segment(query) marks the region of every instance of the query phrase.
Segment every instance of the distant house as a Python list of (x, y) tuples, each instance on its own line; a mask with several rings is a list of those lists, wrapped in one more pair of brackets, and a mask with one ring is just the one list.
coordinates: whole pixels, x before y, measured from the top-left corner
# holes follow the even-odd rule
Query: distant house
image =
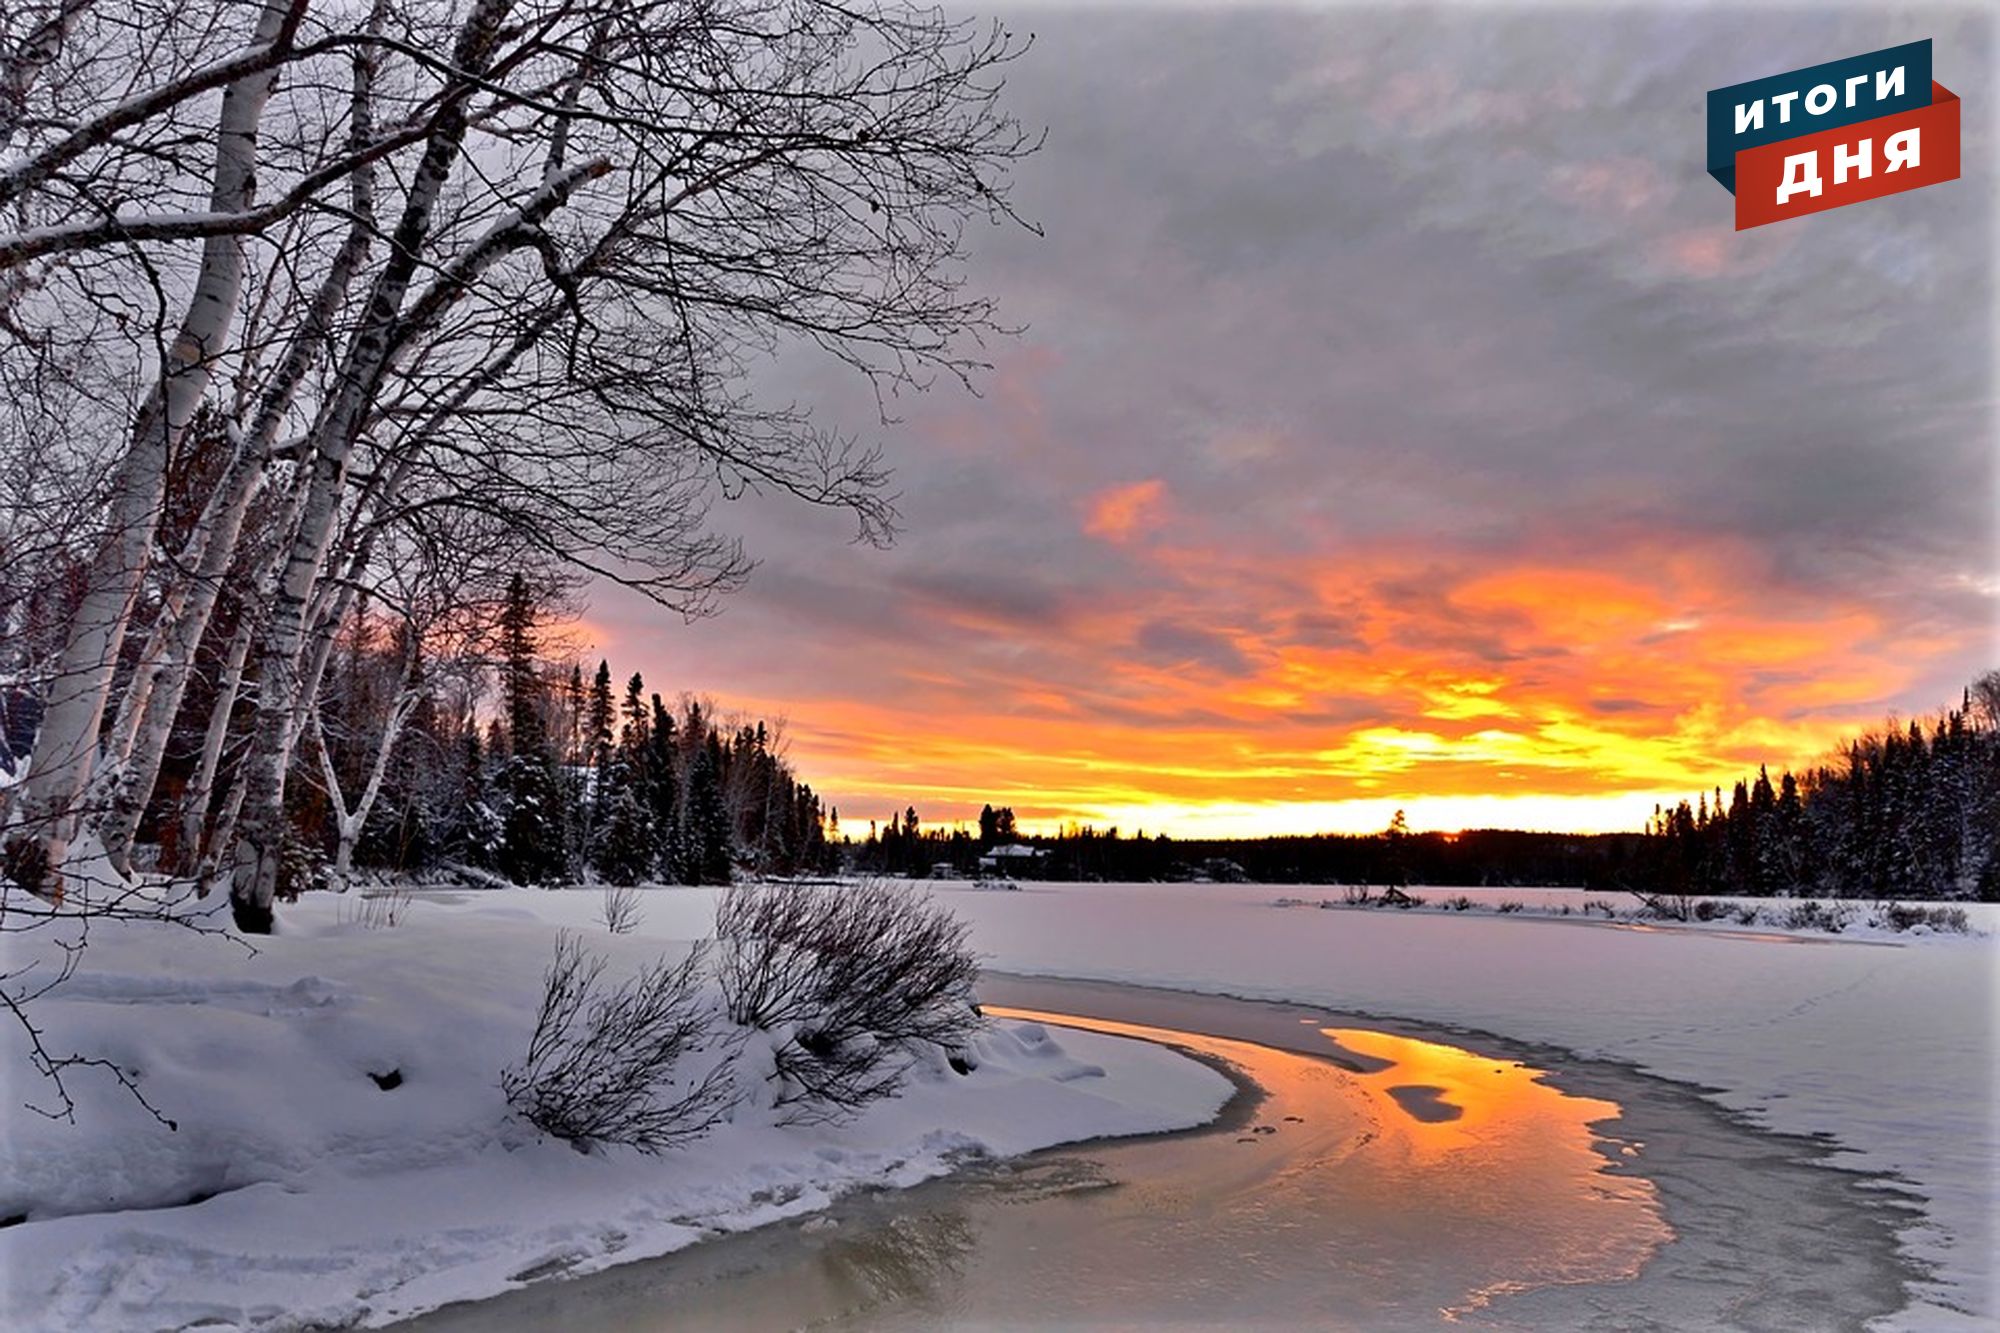
[(996, 845), (980, 856), (977, 866), (982, 874), (1009, 875), (1034, 868), (1051, 853), (1046, 849), (1019, 843)]

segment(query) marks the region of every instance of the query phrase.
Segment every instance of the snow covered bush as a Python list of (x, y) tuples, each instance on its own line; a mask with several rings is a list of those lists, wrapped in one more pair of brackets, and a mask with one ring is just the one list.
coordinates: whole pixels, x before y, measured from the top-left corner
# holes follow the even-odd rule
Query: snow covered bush
[(1836, 901), (1828, 904), (1808, 899), (1796, 903), (1785, 912), (1780, 922), (1783, 927), (1794, 930), (1817, 930), (1829, 933), (1839, 933), (1852, 921), (1855, 910), (1851, 904)]
[(276, 887), (277, 896), (287, 901), (296, 901), (301, 892), (330, 890), (332, 886), (327, 860), (322, 850), (289, 828), (281, 840)]
[(679, 963), (657, 962), (623, 985), (603, 985), (604, 958), (585, 954), (577, 938), (564, 932), (558, 938), (554, 960), (545, 976), (545, 992), (525, 1061), (503, 1071), (500, 1084), (510, 1106), (536, 1128), (584, 1149), (596, 1144), (619, 1144), (652, 1154), (698, 1138), (720, 1121), (729, 1108), (732, 1089), (727, 1059), (698, 1075), (677, 1080), (678, 1064), (717, 1044), (713, 1016), (700, 991), (706, 948), (698, 947)]
[(1870, 915), (1869, 924), (1901, 933), (1922, 926), (1938, 931), (1963, 934), (1971, 930), (1967, 911), (1959, 907), (1911, 905), (1891, 901), (1876, 904)]
[(982, 1022), (971, 995), (978, 971), (962, 922), (932, 900), (880, 882), (849, 886), (741, 884), (726, 890), (717, 907), (718, 973), (730, 1019), (774, 1035), (773, 1076), (779, 1086), (775, 1100), (791, 1122), (836, 1118), (897, 1091), (913, 1058), (926, 1047), (957, 1050)]

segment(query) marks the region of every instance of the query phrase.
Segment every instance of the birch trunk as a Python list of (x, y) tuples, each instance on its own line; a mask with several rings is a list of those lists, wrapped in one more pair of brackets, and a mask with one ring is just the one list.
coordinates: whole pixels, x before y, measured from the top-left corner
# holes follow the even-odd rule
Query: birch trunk
[(219, 507), (201, 550), (196, 571), (177, 597), (170, 597), (137, 667), (107, 745), (107, 764), (117, 770), (108, 808), (96, 827), (111, 863), (120, 874), (129, 875), (131, 852), (139, 821), (152, 796), (171, 730), (193, 673), (196, 655), (209, 623), (219, 590), (233, 557), (243, 518), (262, 478), (263, 464), (240, 453), (217, 495)]
[(240, 783), (244, 796), (231, 880), (231, 911), (238, 928), (250, 934), (270, 932), (284, 835), (283, 790), (292, 750), (306, 612), (328, 548), (352, 444), (375, 397), (393, 351), (398, 318), (430, 229), (435, 204), (460, 152), (467, 125), (466, 101), (489, 64), (497, 34), (512, 0), (481, 0), (467, 17), (452, 56), (459, 77), (435, 119), (432, 137), (414, 174), (383, 272), (378, 277), (341, 368), (340, 391), (313, 430), (309, 488), (273, 602), (260, 660), (258, 708), (251, 749)]
[[(116, 662), (154, 543), (170, 457), (208, 386), (232, 325), (243, 283), (245, 250), (241, 237), (222, 235), (206, 239), (195, 291), (157, 383), (140, 412), (112, 488), (110, 535), (89, 566), (84, 593), (48, 692), (46, 708), (23, 791), (23, 812), (48, 854), (53, 893), (61, 894), (61, 866), (77, 827), (81, 801), (92, 774)], [(267, 69), (234, 82), (225, 91), (218, 120), (216, 166), (209, 207), (216, 212), (242, 211), (254, 198), (257, 130), (276, 77)], [(306, 0), (268, 0), (252, 41), (288, 44), (306, 7)]]
[(128, 875), (131, 850), (139, 821), (153, 793), (169, 737), (193, 670), (195, 654), (207, 630), (223, 582), (233, 562), (245, 517), (262, 480), (280, 429), (302, 383), (316, 361), (330, 325), (369, 247), (369, 228), (359, 223), (351, 230), (318, 292), (308, 315), (293, 334), (274, 381), (263, 396), (251, 432), (238, 451), (205, 519), (200, 564), (179, 598), (170, 604), (135, 676), (114, 732), (113, 754), (123, 765), (110, 810), (100, 824), (100, 835), (114, 867)]
[(406, 683), (387, 719), (362, 789), (351, 810), (346, 804), (325, 738), (317, 710), (312, 714), (312, 725), (321, 763), (323, 781), (333, 808), (338, 842), (332, 869), (343, 876), (351, 870), (354, 850), (381, 791), (395, 747), (408, 720), (423, 697), (421, 689)]
[(198, 896), (206, 897), (215, 883), (223, 877), (222, 861), (233, 841), (235, 828), (245, 801), (245, 789), (240, 770), (228, 792), (207, 843), (198, 872)]
[(195, 874), (200, 863), (206, 818), (253, 637), (254, 620), (246, 610), (231, 644), (210, 713), (200, 760), (182, 799), (177, 868), (182, 874)]

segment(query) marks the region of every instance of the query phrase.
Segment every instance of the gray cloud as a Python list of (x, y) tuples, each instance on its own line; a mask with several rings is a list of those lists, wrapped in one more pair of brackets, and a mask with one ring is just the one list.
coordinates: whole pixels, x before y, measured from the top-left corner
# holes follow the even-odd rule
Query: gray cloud
[(1228, 675), (1243, 675), (1249, 670), (1249, 664), (1236, 647), (1225, 637), (1197, 627), (1156, 620), (1142, 625), (1134, 638), (1134, 647), (1140, 659), (1164, 668), (1198, 667)]
[[(1991, 19), (1972, 10), (1440, 9), (1020, 11), (1037, 42), (1011, 75), (1008, 103), (1025, 122), (1049, 127), (1048, 148), (1018, 171), (1019, 202), (1046, 238), (1002, 228), (975, 233), (971, 279), (1029, 332), (988, 350), (996, 366), (977, 401), (948, 390), (892, 404), (902, 423), (883, 433), (909, 522), (892, 552), (842, 545), (844, 525), (769, 502), (720, 508), (766, 564), (722, 618), (685, 632), (646, 629), (630, 607), (610, 613), (673, 674), (769, 697), (868, 689), (901, 664), (1044, 684), (1100, 711), (1132, 704), (1082, 650), (1050, 645), (1071, 618), (1118, 610), (1147, 660), (1241, 674), (1249, 665), (1224, 632), (1250, 626), (1311, 648), (1353, 649), (1355, 626), (1309, 577), (1384, 546), (1436, 554), (1440, 573), (1535, 556), (1583, 568), (1642, 539), (1741, 562), (1745, 594), (1780, 596), (1800, 611), (1863, 604), (1890, 629), (1959, 634), (1995, 613), (1992, 130), (1977, 93), (1994, 62)], [(1939, 80), (1966, 91), (1965, 180), (1739, 236), (1729, 231), (1730, 199), (1701, 169), (1705, 89), (1921, 36), (1936, 38)], [(1213, 550), (1217, 558), (1169, 566), (1087, 534), (1080, 505), (1093, 491), (1146, 479), (1164, 482), (1167, 516), (1147, 540)], [(1519, 643), (1507, 618), (1461, 616), (1421, 582), (1390, 591), (1430, 613), (1415, 639), (1513, 665), (1562, 655), (1562, 645)], [(827, 423), (869, 429), (875, 404), (862, 385), (791, 361), (764, 386), (773, 397), (813, 402)], [(1928, 708), (1981, 662), (1939, 662), (1891, 705)], [(1654, 706), (1613, 698), (1592, 705), (1605, 715)]]

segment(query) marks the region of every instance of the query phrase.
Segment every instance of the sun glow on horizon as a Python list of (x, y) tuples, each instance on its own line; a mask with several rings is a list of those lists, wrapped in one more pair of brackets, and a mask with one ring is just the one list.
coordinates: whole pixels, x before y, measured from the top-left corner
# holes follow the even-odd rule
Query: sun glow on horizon
[(1756, 773), (1813, 764), (1891, 709), (1882, 702), (1920, 679), (1925, 659), (1965, 654), (1963, 639), (1911, 636), (1863, 605), (1832, 606), (1728, 573), (1729, 559), (1645, 542), (1627, 551), (1601, 551), (1587, 569), (1539, 559), (1447, 565), (1433, 553), (1417, 568), (1390, 551), (1345, 553), (1339, 575), (1263, 578), (1255, 565), (1196, 558), (1121, 522), (1107, 539), (1155, 566), (1197, 575), (1135, 607), (1059, 608), (1043, 622), (940, 615), (953, 649), (866, 643), (881, 674), (858, 690), (822, 677), (792, 696), (725, 697), (724, 705), (782, 719), (799, 772), (842, 816), (847, 834), (913, 806), (927, 825), (972, 822), (983, 803), (1011, 806), (1025, 831), (1051, 832), (1071, 824), (1188, 838), (1379, 832), (1400, 808), (1414, 830), (1640, 831), (1653, 811)]

